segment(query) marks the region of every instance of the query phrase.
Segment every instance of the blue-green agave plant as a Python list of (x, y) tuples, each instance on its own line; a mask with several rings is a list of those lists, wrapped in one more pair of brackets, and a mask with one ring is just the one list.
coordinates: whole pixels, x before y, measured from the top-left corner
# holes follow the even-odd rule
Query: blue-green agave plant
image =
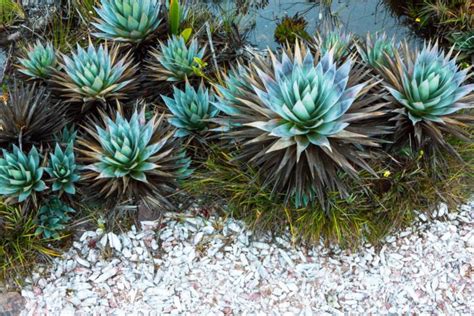
[[(242, 78), (247, 78), (249, 75), (249, 71), (245, 66), (241, 64), (237, 64), (237, 67), (233, 68), (229, 73), (225, 74), (226, 80), (225, 88), (221, 86), (217, 87), (220, 93), (227, 103), (239, 103), (239, 98), (243, 98), (246, 94), (245, 91), (253, 92), (252, 84), (247, 80), (242, 80)], [(231, 107), (226, 107), (228, 112), (236, 111), (236, 109)]]
[(172, 136), (175, 131), (164, 120), (164, 115), (152, 117), (147, 123), (144, 110), (139, 113), (135, 112), (129, 121), (118, 112), (113, 119), (102, 113), (104, 128), (97, 126), (86, 129), (89, 133), (79, 141), (86, 171), (83, 176), (84, 181), (91, 181), (90, 189), (94, 197), (101, 198), (110, 198), (114, 203), (129, 197), (144, 199), (156, 205), (171, 206), (165, 196), (175, 190), (177, 183), (176, 181), (189, 175), (190, 160), (186, 157), (179, 141), (173, 140)]
[[(220, 98), (214, 105), (227, 115), (214, 120), (222, 125), (221, 131), (231, 130), (222, 137), (229, 140), (229, 145), (235, 144), (238, 159), (251, 163), (256, 170), (261, 170), (266, 183), (272, 183), (275, 192), (295, 197), (297, 205), (302, 205), (311, 200), (315, 193), (322, 199), (325, 190), (341, 186), (336, 177), (337, 170), (341, 169), (355, 176), (355, 165), (373, 172), (363, 159), (366, 154), (362, 149), (362, 145), (373, 146), (379, 145), (371, 136), (384, 134), (384, 128), (376, 125), (372, 120), (382, 115), (381, 105), (363, 101), (375, 83), (362, 82), (364, 72), (357, 68), (351, 76), (352, 62), (349, 60), (339, 67), (335, 63), (332, 50), (320, 58), (297, 42), (294, 51), (285, 51), (279, 59), (270, 52), (270, 61), (259, 58), (255, 59), (240, 80), (247, 83), (237, 86), (229, 86), (234, 79), (230, 76), (227, 86), (218, 86)], [(365, 126), (361, 129), (361, 124), (365, 119)]]
[(45, 190), (46, 186), (42, 178), (44, 169), (40, 165), (40, 157), (36, 147), (33, 147), (27, 155), (20, 150), (16, 145), (13, 145), (13, 153), (2, 149), (3, 156), (0, 160), (0, 195), (4, 195), (8, 198), (17, 198), (18, 202), (22, 202), (35, 192), (40, 192)]
[(74, 125), (68, 125), (70, 126), (65, 126), (60, 132), (55, 135), (54, 140), (58, 143), (66, 146), (76, 141), (77, 133), (77, 132)]
[(209, 95), (209, 92), (202, 83), (197, 91), (187, 82), (184, 91), (173, 86), (174, 93), (172, 98), (162, 96), (165, 103), (168, 108), (172, 113), (172, 117), (168, 119), (170, 123), (177, 128), (175, 136), (180, 137), (186, 136), (194, 132), (200, 132), (208, 129), (210, 118), (214, 118), (220, 111), (212, 105), (213, 97)]
[(56, 53), (51, 43), (47, 43), (44, 45), (38, 40), (35, 45), (29, 47), (27, 52), (27, 56), (19, 59), (20, 67), (19, 71), (22, 73), (35, 79), (48, 79), (51, 75), (57, 66), (57, 62)]
[[(439, 123), (445, 123), (443, 118), (462, 109), (474, 107), (471, 101), (474, 88), (474, 84), (466, 84), (468, 69), (460, 70), (456, 63), (455, 58), (451, 58), (452, 51), (447, 54), (439, 50), (438, 45), (426, 45), (421, 51), (406, 55), (404, 59), (393, 59), (391, 68), (385, 68), (387, 77), (393, 79), (387, 87), (390, 93), (403, 107), (403, 111), (414, 125), (422, 121), (431, 121)], [(462, 100), (468, 95), (472, 96), (467, 100)]]
[(96, 18), (96, 23), (92, 23), (99, 31), (92, 34), (99, 38), (108, 39), (116, 41), (129, 42), (140, 42), (158, 28), (161, 22), (160, 16), (161, 4), (159, 0), (101, 0), (101, 7), (95, 9), (100, 18)]
[(329, 31), (329, 32), (320, 33), (315, 37), (316, 48), (320, 50), (321, 54), (323, 55), (331, 51), (333, 52), (334, 60), (339, 60), (344, 57), (348, 56), (350, 52), (350, 48), (352, 39), (352, 35), (349, 33), (345, 33), (340, 30)]
[(385, 34), (372, 36), (368, 33), (365, 43), (361, 45), (357, 45), (357, 48), (362, 58), (362, 60), (374, 68), (379, 68), (380, 65), (387, 65), (388, 61), (388, 58), (391, 59), (394, 57), (395, 51), (397, 49), (397, 45), (395, 44), (393, 39), (389, 40)]
[(464, 109), (472, 108), (474, 100), (474, 84), (466, 84), (470, 69), (460, 70), (456, 63), (456, 58), (452, 57), (453, 49), (446, 54), (438, 48), (437, 44), (426, 44), (421, 51), (410, 49), (406, 42), (400, 50), (395, 52), (395, 56), (387, 65), (380, 68), (380, 72), (385, 79), (386, 87), (394, 99), (393, 105), (396, 116), (391, 120), (396, 122), (395, 139), (394, 143), (405, 142), (413, 137), (418, 145), (426, 145), (432, 147), (439, 144), (453, 153), (458, 154), (444, 139), (443, 134), (449, 133), (466, 141), (470, 141), (468, 132), (463, 128), (473, 122), (474, 118), (467, 113), (457, 113)]
[(115, 46), (110, 49), (101, 44), (97, 49), (91, 42), (86, 50), (78, 45), (76, 51), (72, 53), (71, 57), (63, 55), (63, 63), (61, 65), (65, 72), (59, 72), (55, 77), (55, 81), (60, 87), (60, 91), (72, 102), (104, 101), (107, 99), (119, 99), (126, 98), (126, 92), (133, 88), (132, 83), (136, 65), (131, 66), (131, 61), (128, 54), (119, 60), (119, 47)]
[(200, 48), (196, 39), (191, 40), (189, 44), (187, 44), (182, 36), (172, 36), (167, 42), (166, 44), (161, 43), (160, 50), (155, 49), (151, 53), (151, 58), (148, 64), (148, 67), (151, 73), (151, 77), (155, 80), (160, 81), (183, 81), (187, 78), (195, 74), (195, 69), (198, 65), (198, 61), (202, 61), (205, 55), (206, 47)]
[(73, 208), (63, 202), (57, 197), (53, 197), (39, 208), (38, 215), (36, 221), (35, 221), (38, 226), (35, 232), (36, 235), (41, 235), (47, 239), (59, 239), (61, 236), (61, 232), (66, 229), (67, 225), (71, 219), (70, 214), (76, 212)]
[(64, 151), (62, 150), (60, 145), (56, 144), (54, 153), (50, 153), (50, 158), (48, 166), (45, 170), (49, 174), (53, 181), (52, 188), (53, 191), (63, 191), (67, 193), (72, 195), (76, 192), (74, 183), (79, 181), (80, 177), (78, 173), (78, 168), (75, 161), (75, 157), (73, 149), (73, 142), (70, 142)]
[(460, 52), (464, 55), (472, 57), (471, 58), (471, 64), (474, 64), (474, 29), (473, 29), (469, 31), (453, 33), (449, 39), (453, 44), (455, 49), (455, 50)]

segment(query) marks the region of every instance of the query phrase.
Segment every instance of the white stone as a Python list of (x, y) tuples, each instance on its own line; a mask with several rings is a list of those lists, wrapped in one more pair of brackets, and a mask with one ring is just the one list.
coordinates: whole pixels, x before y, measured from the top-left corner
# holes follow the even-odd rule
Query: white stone
[(108, 242), (108, 235), (106, 234), (104, 234), (101, 238), (99, 242), (100, 243), (102, 247), (106, 247)]
[(113, 232), (109, 232), (108, 235), (108, 237), (111, 247), (115, 249), (115, 250), (120, 252), (122, 248), (122, 244), (121, 244), (120, 240), (117, 235), (116, 236)]
[(93, 291), (87, 290), (80, 290), (75, 293), (75, 296), (81, 301), (93, 296), (95, 293)]
[(81, 265), (87, 268), (89, 268), (91, 266), (89, 262), (88, 261), (81, 258), (82, 257), (77, 256), (76, 259), (77, 262)]
[(193, 242), (194, 245), (196, 245), (200, 243), (202, 239), (204, 234), (203, 232), (201, 232), (197, 233), (194, 237)]
[[(287, 232), (273, 239), (266, 234), (254, 235), (239, 221), (215, 217), (205, 220), (200, 218), (188, 220), (187, 214), (177, 216), (173, 213), (164, 213), (160, 237), (161, 249), (154, 238), (157, 234), (150, 225), (143, 225), (143, 232), (134, 228), (129, 232), (117, 235), (122, 247), (121, 251), (114, 251), (112, 257), (104, 256), (103, 249), (90, 249), (87, 245), (91, 237), (97, 239), (97, 232), (84, 233), (68, 252), (53, 261), (50, 268), (37, 267), (26, 281), (21, 293), (26, 300), (23, 315), (52, 315), (74, 313), (81, 315), (159, 315), (163, 314), (204, 315), (292, 315), (411, 314), (472, 315), (472, 290), (470, 286), (474, 252), (472, 227), (474, 223), (474, 213), (470, 207), (459, 207), (459, 213), (450, 213), (441, 220), (421, 219), (404, 232), (393, 232), (380, 249), (366, 243), (358, 251), (348, 251), (335, 246), (328, 248), (319, 243), (305, 247), (291, 244), (291, 234)], [(107, 244), (115, 250), (110, 233), (107, 233)]]
[(106, 270), (105, 270), (98, 278), (93, 281), (96, 283), (101, 283), (107, 280), (115, 275), (118, 271), (118, 269), (116, 268), (110, 268)]

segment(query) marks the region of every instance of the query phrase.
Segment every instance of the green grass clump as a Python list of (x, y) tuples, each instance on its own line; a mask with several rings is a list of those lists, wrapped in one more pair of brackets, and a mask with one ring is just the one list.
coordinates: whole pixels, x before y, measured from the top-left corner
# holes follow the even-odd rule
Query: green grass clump
[(45, 30), (44, 35), (47, 39), (51, 41), (54, 47), (61, 52), (66, 53), (71, 50), (71, 43), (79, 43), (81, 39), (82, 33), (79, 28), (76, 27), (72, 16), (68, 17), (61, 12), (56, 12), (48, 24)]
[(452, 35), (462, 33), (466, 34), (470, 32), (474, 31), (474, 3), (470, 0), (411, 0), (409, 1), (393, 1), (392, 7), (402, 6), (402, 12), (409, 17), (415, 29), (421, 32), (425, 36), (441, 42), (449, 46), (453, 44), (456, 46), (465, 45), (460, 38), (453, 43)]
[(3, 26), (7, 26), (11, 25), (16, 21), (14, 20), (25, 18), (24, 13), (22, 8), (16, 1), (10, 0), (0, 0), (0, 27)]
[(207, 203), (226, 205), (224, 210), (228, 215), (245, 221), (249, 227), (257, 232), (271, 232), (279, 234), (289, 230), (294, 242), (317, 243), (322, 239), (326, 244), (337, 244), (343, 247), (354, 248), (366, 241), (377, 244), (390, 232), (410, 225), (416, 218), (419, 211), (429, 215), (443, 201), (451, 210), (470, 197), (473, 192), (474, 158), (474, 145), (468, 145), (457, 148), (466, 162), (462, 162), (457, 159), (446, 157), (447, 169), (432, 170), (433, 164), (427, 162), (420, 153), (389, 164), (378, 162), (378, 178), (366, 173), (360, 175), (360, 182), (344, 177), (349, 189), (350, 195), (343, 199), (338, 191), (327, 194), (327, 203), (329, 207), (324, 208), (317, 204), (302, 208), (293, 207), (291, 203), (284, 203), (284, 196), (274, 194), (261, 181), (256, 171), (249, 168), (242, 168), (226, 153), (214, 153), (201, 170), (196, 172), (195, 176), (184, 185), (189, 192), (202, 198)]
[(355, 191), (346, 199), (342, 199), (338, 193), (328, 193), (329, 208), (323, 208), (316, 205), (305, 208), (295, 208), (289, 203), (285, 203), (285, 196), (274, 194), (264, 185), (256, 172), (250, 168), (245, 168), (246, 172), (225, 153), (220, 153), (210, 158), (205, 164), (205, 169), (197, 172), (193, 178), (185, 184), (185, 188), (191, 193), (200, 195), (204, 192), (208, 192), (204, 200), (225, 204), (229, 215), (245, 221), (250, 228), (258, 232), (272, 232), (278, 234), (289, 229), (294, 242), (302, 241), (311, 242), (318, 241), (321, 236), (328, 242), (336, 242), (342, 245), (349, 245), (360, 240), (367, 228), (371, 226), (370, 219), (366, 214), (370, 211), (368, 197), (363, 189)]
[(21, 207), (7, 206), (0, 200), (0, 281), (18, 281), (22, 275), (35, 265), (38, 261), (51, 256), (57, 256), (60, 254), (48, 246), (49, 240), (38, 237), (36, 233), (37, 226), (34, 221), (33, 216), (27, 215)]
[(99, 6), (100, 2), (99, 0), (70, 0), (72, 6), (75, 10), (81, 21), (84, 25), (88, 26), (89, 24), (94, 18), (97, 14), (96, 13), (95, 8)]

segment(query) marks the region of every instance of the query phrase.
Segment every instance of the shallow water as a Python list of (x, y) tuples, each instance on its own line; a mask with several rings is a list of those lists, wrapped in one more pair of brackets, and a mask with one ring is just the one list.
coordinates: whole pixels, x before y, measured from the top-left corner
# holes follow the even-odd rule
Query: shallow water
[[(367, 33), (384, 32), (399, 39), (408, 39), (418, 41), (408, 25), (404, 24), (404, 19), (397, 16), (383, 0), (334, 0), (330, 7), (320, 5), (319, 0), (243, 0), (253, 4), (248, 13), (250, 20), (255, 23), (255, 28), (250, 37), (252, 43), (261, 48), (269, 47), (274, 48), (278, 46), (274, 39), (274, 30), (279, 20), (286, 15), (292, 16), (296, 14), (304, 17), (308, 22), (308, 32), (311, 34), (324, 25), (334, 28), (338, 26), (349, 32), (365, 37)], [(223, 1), (210, 1), (214, 3), (229, 3), (225, 0)], [(244, 6), (237, 4), (241, 10)]]
[[(3, 75), (6, 62), (7, 55), (5, 51), (0, 47), (0, 83), (1, 83), (3, 79)], [(0, 90), (0, 94), (1, 96), (1, 92)]]

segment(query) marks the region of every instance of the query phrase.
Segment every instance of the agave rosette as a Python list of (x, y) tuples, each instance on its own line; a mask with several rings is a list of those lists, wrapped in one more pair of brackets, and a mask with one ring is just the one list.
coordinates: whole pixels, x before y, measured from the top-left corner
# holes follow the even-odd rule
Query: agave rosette
[(24, 74), (34, 79), (47, 79), (50, 77), (57, 65), (56, 53), (51, 43), (47, 43), (44, 45), (38, 40), (35, 45), (28, 47), (27, 54), (24, 58), (19, 58), (20, 67), (19, 71)]
[(336, 30), (327, 32), (318, 33), (314, 39), (314, 44), (316, 49), (320, 51), (321, 55), (323, 55), (331, 51), (333, 52), (334, 60), (338, 61), (346, 57), (350, 54), (351, 50), (352, 42), (352, 34), (348, 33), (345, 33), (340, 30)]
[(148, 63), (148, 68), (150, 72), (150, 77), (154, 80), (161, 82), (162, 81), (182, 81), (194, 75), (194, 67), (199, 66), (195, 59), (203, 60), (205, 55), (206, 48), (204, 47), (200, 48), (197, 39), (192, 39), (188, 45), (182, 36), (173, 36), (165, 43), (160, 43), (160, 49), (154, 49), (151, 53), (151, 57)]
[(471, 58), (471, 64), (473, 64), (474, 62), (474, 29), (469, 31), (463, 32), (453, 33), (450, 38), (450, 40), (453, 44), (455, 49), (456, 50), (460, 52), (464, 55), (472, 57)]
[(64, 70), (56, 75), (54, 80), (60, 87), (60, 92), (71, 102), (77, 102), (104, 101), (108, 99), (125, 99), (127, 92), (134, 88), (133, 82), (136, 65), (132, 66), (132, 62), (128, 54), (119, 59), (119, 47), (115, 46), (110, 49), (102, 44), (97, 47), (90, 43), (86, 50), (78, 45), (76, 51), (72, 53), (71, 57), (63, 55), (63, 62), (61, 66)]
[(67, 229), (67, 225), (71, 219), (70, 214), (76, 212), (73, 208), (66, 204), (57, 197), (53, 197), (39, 208), (37, 218), (35, 222), (38, 226), (34, 233), (37, 235), (41, 235), (47, 239), (60, 239), (62, 230)]
[(130, 198), (135, 199), (140, 199), (148, 204), (168, 208), (174, 208), (168, 200), (168, 195), (173, 193), (176, 189), (178, 180), (188, 176), (190, 172), (188, 168), (190, 161), (182, 150), (180, 142), (173, 139), (174, 129), (165, 122), (164, 115), (154, 117), (146, 122), (144, 109), (140, 112), (135, 112), (132, 117), (128, 120), (118, 113), (113, 117), (109, 117), (102, 112), (102, 126), (97, 125), (86, 128), (87, 133), (77, 142), (80, 146), (79, 150), (84, 167), (83, 180), (89, 183), (90, 197), (97, 199), (105, 199), (114, 203)]
[(380, 67), (380, 65), (387, 65), (389, 59), (393, 59), (395, 52), (398, 48), (393, 39), (388, 39), (386, 34), (372, 36), (368, 33), (365, 43), (356, 46), (362, 59), (362, 60), (372, 67), (376, 69)]
[(52, 187), (52, 191), (63, 191), (69, 194), (73, 195), (76, 191), (75, 186), (75, 182), (79, 181), (80, 177), (78, 173), (78, 168), (75, 161), (75, 155), (73, 149), (73, 144), (71, 141), (63, 152), (59, 144), (56, 144), (54, 152), (50, 153), (50, 158), (48, 166), (45, 170), (50, 176), (53, 182)]
[(414, 140), (416, 145), (421, 146), (425, 144), (430, 146), (439, 145), (455, 153), (454, 149), (447, 143), (443, 136), (444, 133), (452, 134), (466, 141), (470, 141), (466, 129), (467, 125), (473, 123), (473, 116), (462, 112), (463, 109), (473, 108), (474, 98), (474, 84), (466, 84), (470, 69), (460, 70), (456, 63), (456, 58), (452, 56), (452, 50), (446, 54), (438, 48), (437, 44), (427, 44), (421, 51), (411, 50), (405, 42), (401, 51), (396, 51), (394, 58), (390, 60), (386, 67), (382, 66), (380, 70), (385, 79), (386, 87), (393, 98), (393, 104), (395, 116), (392, 120), (396, 121), (395, 138), (395, 144), (405, 143), (409, 140)]
[(169, 123), (177, 128), (175, 136), (180, 137), (187, 136), (191, 134), (206, 131), (209, 126), (209, 119), (216, 117), (219, 111), (211, 102), (213, 102), (213, 95), (209, 96), (209, 92), (202, 83), (197, 91), (187, 81), (184, 91), (174, 87), (173, 99), (162, 95), (162, 98), (168, 108), (172, 114), (169, 119)]
[(161, 21), (160, 17), (161, 5), (160, 1), (156, 0), (101, 0), (100, 7), (95, 9), (99, 17), (93, 24), (99, 32), (92, 33), (99, 38), (125, 42), (141, 42), (159, 27)]
[(10, 199), (13, 198), (18, 200), (18, 202), (23, 202), (35, 192), (40, 192), (45, 190), (46, 186), (42, 179), (44, 168), (40, 166), (40, 157), (36, 147), (33, 147), (28, 154), (23, 153), (16, 145), (13, 145), (13, 151), (9, 152), (5, 150), (2, 150), (2, 156), (0, 159), (0, 194)]
[[(230, 148), (235, 149), (238, 159), (247, 162), (263, 176), (266, 184), (270, 184), (276, 193), (285, 194), (287, 198), (294, 197), (297, 206), (301, 206), (313, 201), (316, 196), (323, 203), (326, 190), (339, 190), (343, 195), (346, 191), (343, 184), (337, 176), (338, 171), (344, 171), (355, 177), (357, 173), (357, 166), (373, 172), (364, 159), (368, 155), (363, 146), (375, 147), (379, 145), (375, 136), (387, 133), (387, 127), (380, 124), (379, 118), (385, 115), (384, 104), (376, 102), (380, 96), (372, 95), (376, 82), (360, 82), (366, 75), (366, 70), (357, 66), (353, 68), (350, 59), (339, 67), (335, 64), (332, 50), (321, 58), (318, 54), (314, 55), (305, 47), (297, 43), (293, 51), (288, 49), (279, 59), (269, 50), (270, 61), (258, 57), (246, 69), (246, 74), (240, 78), (246, 83), (239, 86), (218, 86), (219, 101), (214, 104), (226, 115), (214, 120), (221, 125), (220, 130), (227, 132), (222, 136), (229, 141)], [(232, 82), (232, 76), (226, 76)]]

